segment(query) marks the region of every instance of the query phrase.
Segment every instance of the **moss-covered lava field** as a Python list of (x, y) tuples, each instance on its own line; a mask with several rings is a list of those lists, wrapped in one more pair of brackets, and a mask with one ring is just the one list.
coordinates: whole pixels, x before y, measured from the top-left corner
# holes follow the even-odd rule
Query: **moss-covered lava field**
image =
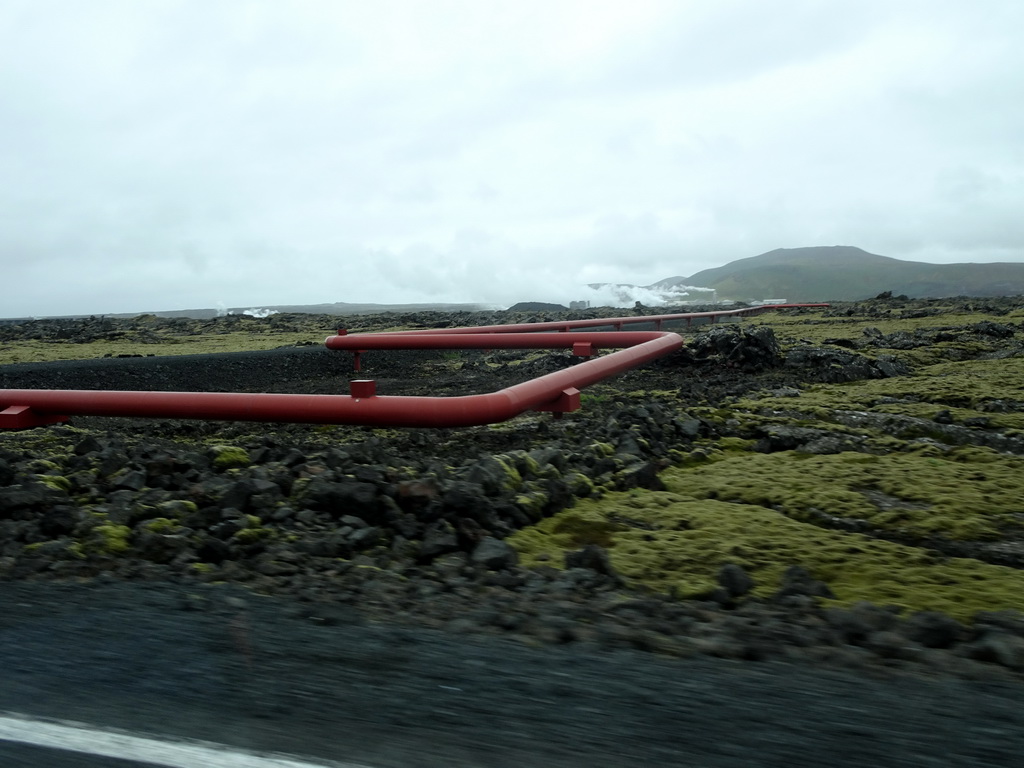
[[(549, 641), (596, 638), (618, 604), (647, 598), (724, 611), (783, 606), (795, 593), (827, 619), (865, 610), (865, 601), (912, 624), (915, 615), (950, 617), (966, 656), (1024, 670), (1024, 645), (995, 648), (976, 627), (998, 615), (1005, 626), (1024, 604), (1024, 300), (901, 300), (880, 299), (817, 310), (779, 311), (733, 323), (691, 328), (684, 351), (586, 390), (581, 411), (557, 420), (533, 413), (499, 425), (461, 430), (408, 430), (74, 418), (69, 425), (0, 433), (0, 578), (164, 578), (200, 582), (228, 581), (317, 601), (337, 600), (441, 625), (458, 620), (463, 606), (489, 600), (498, 616), (472, 618), (477, 629), (520, 632)], [(347, 319), (292, 315), (193, 321), (159, 319), (56, 321), (0, 326), (0, 387), (70, 385), (65, 360), (97, 360), (96, 370), (75, 362), (79, 387), (107, 386), (114, 361), (127, 366), (137, 357), (276, 349), (278, 362), (246, 355), (237, 389), (251, 391), (343, 391), (344, 359), (310, 349)], [(564, 353), (464, 352), (366, 355), (367, 374), (379, 380), (381, 394), (486, 392), (572, 363)], [(506, 317), (500, 312), (351, 318), (353, 331), (556, 319), (552, 314)], [(224, 389), (224, 376), (193, 361), (184, 375), (168, 363), (131, 379), (130, 388), (168, 388), (183, 378)], [(555, 629), (530, 600), (539, 594), (589, 605), (570, 629)], [(680, 652), (678, 636), (662, 641), (645, 640), (653, 649)]]

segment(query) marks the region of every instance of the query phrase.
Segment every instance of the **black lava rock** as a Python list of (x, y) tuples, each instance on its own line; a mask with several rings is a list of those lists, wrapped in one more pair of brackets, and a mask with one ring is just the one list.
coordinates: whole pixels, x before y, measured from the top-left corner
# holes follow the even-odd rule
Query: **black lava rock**
[(814, 579), (806, 569), (798, 565), (792, 565), (784, 572), (782, 585), (774, 596), (776, 600), (781, 600), (787, 597), (794, 596), (820, 597), (834, 599), (835, 595), (825, 582)]
[(968, 630), (959, 622), (947, 615), (936, 612), (924, 611), (915, 614), (909, 617), (904, 624), (902, 630), (903, 634), (912, 640), (928, 648), (949, 648), (965, 637)]
[(607, 551), (598, 545), (590, 544), (577, 551), (566, 552), (564, 561), (566, 569), (580, 568), (589, 570), (598, 574), (619, 579), (618, 575), (611, 563)]
[(754, 588), (754, 581), (750, 576), (741, 566), (731, 563), (727, 563), (719, 570), (718, 577), (718, 582), (728, 593), (731, 598), (741, 597), (749, 593)]
[(471, 554), (471, 561), (475, 564), (480, 565), (490, 570), (505, 570), (518, 564), (518, 553), (504, 541), (491, 537), (484, 537)]

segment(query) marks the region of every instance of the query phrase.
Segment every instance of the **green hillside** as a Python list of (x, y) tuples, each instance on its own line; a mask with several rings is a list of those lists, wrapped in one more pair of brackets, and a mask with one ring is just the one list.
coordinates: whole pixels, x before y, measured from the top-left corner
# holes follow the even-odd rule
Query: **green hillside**
[(656, 285), (663, 287), (672, 282), (715, 288), (719, 298), (739, 300), (781, 298), (794, 301), (858, 300), (873, 297), (885, 291), (915, 297), (1024, 295), (1024, 263), (990, 263), (932, 264), (900, 260), (869, 253), (859, 248), (848, 246), (831, 246), (774, 250), (757, 256), (738, 260), (721, 267), (702, 271), (685, 278), (670, 278)]

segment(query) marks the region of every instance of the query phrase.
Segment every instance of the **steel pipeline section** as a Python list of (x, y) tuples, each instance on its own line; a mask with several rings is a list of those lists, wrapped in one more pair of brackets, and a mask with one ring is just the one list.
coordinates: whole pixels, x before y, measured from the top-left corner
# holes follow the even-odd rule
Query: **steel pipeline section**
[[(823, 307), (827, 304), (788, 304), (712, 312), (409, 331), (351, 335), (341, 331), (325, 340), (328, 348), (354, 352), (358, 368), (359, 354), (372, 349), (528, 349), (567, 348), (586, 360), (571, 367), (490, 393), (453, 397), (411, 396), (377, 396), (374, 380), (352, 380), (350, 395), (63, 390), (0, 390), (0, 428), (26, 428), (64, 421), (71, 415), (340, 424), (392, 427), (459, 427), (501, 422), (528, 411), (570, 412), (579, 408), (582, 388), (671, 353), (684, 345), (679, 334), (662, 330), (622, 332), (623, 326), (653, 323), (658, 330), (667, 322), (684, 322), (689, 326), (695, 318), (714, 322), (719, 318), (787, 308)], [(578, 331), (579, 328), (611, 327), (618, 330), (608, 332)], [(593, 357), (602, 348), (619, 350), (605, 356)]]

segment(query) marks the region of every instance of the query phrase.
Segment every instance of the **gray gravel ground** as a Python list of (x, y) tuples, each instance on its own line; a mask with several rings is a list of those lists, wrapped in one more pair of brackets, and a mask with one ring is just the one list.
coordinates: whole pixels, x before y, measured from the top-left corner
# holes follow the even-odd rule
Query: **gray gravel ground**
[[(876, 672), (875, 676), (778, 662), (741, 662), (707, 658), (669, 659), (631, 652), (603, 652), (578, 646), (536, 648), (502, 639), (474, 638), (365, 622), (343, 608), (313, 623), (287, 603), (224, 586), (177, 587), (153, 584), (0, 583), (0, 710), (81, 721), (154, 734), (173, 735), (321, 758), (408, 768), (446, 766), (730, 766), (1021, 766), (1024, 726), (1020, 684)], [(0, 766), (24, 764), (25, 748), (0, 744)]]

